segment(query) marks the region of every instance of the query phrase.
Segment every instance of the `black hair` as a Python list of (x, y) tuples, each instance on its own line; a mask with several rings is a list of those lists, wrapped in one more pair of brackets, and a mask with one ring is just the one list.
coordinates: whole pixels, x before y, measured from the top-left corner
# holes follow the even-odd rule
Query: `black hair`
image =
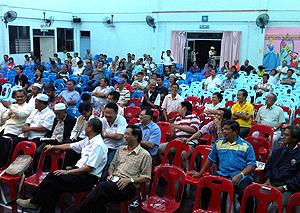
[(226, 122), (225, 120), (222, 126), (223, 127), (226, 125), (230, 126), (231, 130), (233, 131), (237, 131), (238, 135), (239, 134), (240, 128), (240, 126), (238, 122), (234, 120), (227, 120)]
[(76, 86), (76, 82), (74, 80), (70, 79), (66, 82), (72, 82), (74, 86), (75, 84)]
[(18, 94), (19, 92), (24, 93), (22, 94), (26, 97), (27, 94), (25, 90), (21, 89), (15, 91), (13, 91), (12, 96), (14, 99), (17, 92)]
[(278, 101), (277, 100), (277, 95), (274, 93), (268, 93), (272, 95), (273, 95), (274, 99), (274, 102)]
[(277, 70), (276, 69), (272, 69), (271, 72), (274, 71), (275, 71), (275, 74), (277, 74)]
[(113, 101), (114, 99), (117, 103), (120, 97), (120, 93), (116, 91), (112, 91), (107, 95), (109, 96), (113, 96)]
[(223, 96), (220, 92), (216, 92), (211, 95), (216, 95), (219, 100), (219, 102), (221, 102), (223, 98)]
[(192, 104), (190, 102), (184, 101), (185, 102), (181, 102), (181, 106), (186, 108), (187, 110), (186, 116), (187, 115), (193, 114), (192, 113)]
[(77, 65), (82, 64), (83, 64), (83, 61), (81, 60), (77, 62)]
[(100, 119), (96, 118), (93, 118), (88, 121), (88, 125), (90, 125), (95, 133), (100, 134), (102, 131), (102, 123)]
[(87, 112), (91, 112), (93, 108), (92, 108), (91, 104), (87, 104), (81, 103), (78, 108), (78, 110), (80, 113), (81, 115), (84, 111)]
[(223, 115), (223, 119), (226, 120), (230, 120), (232, 116), (231, 110), (226, 108), (221, 108), (217, 109), (220, 110), (224, 112)]
[(128, 82), (128, 75), (124, 74), (122, 74), (121, 77), (122, 78), (126, 79)]
[(17, 67), (22, 71), (23, 71), (23, 67), (20, 65), (15, 66)]
[(268, 80), (269, 78), (269, 74), (266, 73), (264, 74), (263, 75), (264, 78), (266, 76)]
[(54, 92), (56, 90), (54, 86), (52, 84), (48, 84), (44, 86), (44, 90), (49, 90)]
[(118, 111), (118, 105), (114, 103), (108, 103), (105, 107), (105, 108), (112, 109), (117, 113)]
[(11, 57), (10, 56), (8, 60), (12, 60), (14, 63), (14, 59)]
[(158, 76), (156, 77), (162, 79), (163, 82), (164, 80), (164, 76), (159, 74), (155, 74)]
[(143, 75), (144, 77), (144, 73), (142, 72), (138, 72), (137, 75)]
[(178, 89), (180, 88), (178, 83), (174, 83), (170, 86), (173, 87), (171, 86), (175, 85), (179, 88)]
[(242, 92), (243, 93), (243, 97), (247, 98), (248, 97), (248, 93), (245, 89), (241, 89), (237, 92)]
[(287, 70), (287, 72), (290, 71), (293, 73), (294, 73), (294, 70), (290, 68)]
[(145, 115), (147, 115), (151, 117), (151, 121), (152, 120), (154, 113), (154, 111), (150, 108), (148, 107), (146, 107), (141, 110), (144, 111), (145, 111)]
[(291, 137), (296, 141), (297, 144), (300, 140), (300, 127), (295, 125), (290, 125), (292, 126), (289, 126), (286, 128), (290, 130)]
[(82, 93), (81, 98), (82, 101), (87, 101), (91, 99), (91, 95), (89, 93), (85, 92), (86, 93)]
[(136, 125), (129, 125), (125, 128), (130, 128), (132, 130), (131, 134), (138, 137), (137, 138), (137, 140), (139, 144), (142, 140), (142, 131), (140, 127)]
[(36, 71), (37, 69), (42, 73), (43, 73), (45, 69), (44, 66), (40, 65), (42, 66), (37, 66), (33, 69)]
[(108, 85), (109, 84), (109, 80), (107, 78), (103, 78), (100, 80), (104, 79), (104, 82)]
[(215, 67), (211, 64), (208, 64), (209, 69), (210, 68), (214, 68)]

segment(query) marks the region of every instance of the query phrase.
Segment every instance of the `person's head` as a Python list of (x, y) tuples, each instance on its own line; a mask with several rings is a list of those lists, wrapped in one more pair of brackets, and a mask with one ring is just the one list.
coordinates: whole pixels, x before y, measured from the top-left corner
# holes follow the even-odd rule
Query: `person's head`
[(265, 98), (265, 105), (266, 103), (267, 107), (271, 107), (276, 101), (277, 100), (277, 96), (273, 93), (269, 93)]
[(166, 74), (170, 73), (170, 69), (167, 65), (164, 69), (164, 71)]
[(285, 60), (283, 60), (282, 63), (282, 67), (285, 67), (287, 65), (287, 61)]
[(209, 71), (213, 70), (214, 66), (212, 64), (208, 64), (208, 71), (211, 72)]
[(34, 96), (40, 93), (41, 89), (42, 89), (42, 85), (38, 83), (34, 83), (32, 86), (32, 89), (31, 94)]
[(294, 70), (292, 69), (288, 69), (287, 71), (287, 75), (288, 77), (292, 77), (292, 76), (294, 72)]
[(231, 110), (226, 108), (219, 108), (217, 111), (217, 116), (219, 116), (220, 120), (221, 118), (223, 122), (231, 119), (232, 115)]
[(230, 66), (228, 61), (225, 61), (224, 63), (224, 67), (229, 67)]
[(47, 107), (49, 98), (47, 95), (43, 94), (38, 94), (35, 100), (35, 109), (38, 109), (36, 110), (41, 111)]
[(158, 87), (162, 87), (163, 85), (164, 77), (161, 75), (157, 75), (156, 82), (158, 86)]
[(193, 62), (193, 67), (196, 68), (198, 67), (198, 65), (196, 61)]
[(58, 58), (58, 54), (56, 53), (55, 52), (53, 56), (56, 58)]
[(89, 61), (86, 62), (86, 67), (89, 68), (93, 67), (92, 66), (92, 63)]
[(108, 123), (112, 123), (116, 118), (118, 113), (118, 108), (117, 104), (113, 103), (108, 103), (105, 107), (104, 115)]
[(271, 72), (271, 76), (275, 76), (277, 74), (277, 70), (276, 69), (272, 69)]
[(91, 100), (92, 98), (90, 94), (85, 92), (86, 93), (82, 93), (81, 98), (82, 103), (85, 104), (91, 104)]
[(8, 59), (9, 63), (14, 63), (14, 59), (12, 57), (8, 57), (10, 58)]
[(213, 68), (211, 71), (210, 69), (210, 73), (212, 77), (215, 77), (216, 76), (216, 72)]
[(50, 98), (48, 99), (52, 99), (55, 95), (55, 88), (52, 84), (49, 84), (45, 85), (44, 89), (44, 93)]
[(178, 93), (179, 89), (179, 85), (177, 83), (173, 83), (171, 86), (171, 91), (170, 91), (172, 96), (176, 96)]
[(142, 72), (138, 72), (136, 76), (136, 79), (140, 82), (142, 82), (144, 77), (144, 73)]
[(102, 69), (104, 66), (104, 62), (103, 61), (99, 61), (98, 65), (97, 66), (98, 70), (100, 67)]
[(109, 80), (106, 78), (102, 78), (100, 81), (100, 87), (105, 87), (109, 84)]
[[(67, 68), (69, 66), (70, 62), (69, 60), (65, 60), (64, 63), (64, 65), (67, 65)], [(70, 55), (68, 58), (71, 57)]]
[(64, 64), (61, 68), (61, 73), (67, 73), (68, 69), (68, 66)]
[(151, 76), (151, 80), (152, 79), (156, 81), (157, 79), (158, 74), (157, 73), (153, 73)]
[(299, 126), (291, 125), (293, 126), (289, 126), (285, 129), (283, 139), (285, 144), (290, 145), (295, 146), (300, 140), (300, 128)]
[(79, 54), (76, 52), (74, 53), (74, 57), (78, 57)]
[(153, 92), (155, 90), (156, 86), (156, 81), (154, 79), (150, 79), (147, 86), (147, 90), (151, 92)]
[(28, 61), (30, 60), (30, 58), (27, 54), (23, 56), (25, 57), (24, 58)]
[(14, 94), (14, 98), (16, 101), (16, 103), (20, 105), (25, 103), (26, 99), (26, 94), (25, 90), (17, 90)]
[(171, 85), (176, 82), (177, 78), (175, 74), (171, 74), (169, 77), (169, 80)]
[(154, 111), (150, 108), (144, 108), (141, 112), (139, 116), (141, 120), (141, 124), (144, 126), (148, 125), (152, 120), (154, 113)]
[(235, 65), (238, 65), (239, 61), (238, 59), (235, 59), (234, 62)]
[(63, 103), (57, 103), (54, 107), (54, 111), (56, 115), (57, 120), (62, 121), (60, 120), (64, 120), (64, 119), (67, 115), (67, 106)]
[(43, 73), (44, 69), (43, 66), (38, 66), (34, 69), (35, 71), (35, 76), (37, 77), (41, 77)]
[(123, 74), (120, 76), (123, 80), (124, 78), (125, 83), (128, 83), (128, 80), (129, 78), (127, 74)]
[(181, 103), (178, 110), (179, 111), (179, 115), (183, 117), (188, 115), (192, 114), (192, 104), (190, 102), (184, 101), (185, 102), (181, 102)]
[(78, 107), (78, 110), (81, 115), (86, 119), (84, 120), (88, 120), (89, 118), (92, 114), (93, 109), (91, 105), (92, 104), (85, 104), (81, 103)]
[(5, 54), (4, 56), (3, 54), (3, 59), (6, 63), (9, 59), (9, 56)]
[(230, 71), (228, 71), (226, 75), (226, 76), (228, 80), (232, 79), (233, 75), (234, 74)]
[(264, 66), (263, 65), (259, 65), (258, 68), (258, 69), (260, 72), (264, 72), (265, 70)]
[(166, 52), (169, 57), (171, 54), (171, 50), (167, 50)]
[(171, 72), (176, 72), (177, 70), (176, 65), (171, 65)]
[(246, 101), (248, 94), (248, 92), (244, 89), (240, 89), (237, 94), (237, 99), (239, 103), (241, 103), (245, 101)]
[(118, 61), (119, 60), (119, 56), (115, 56), (115, 61)]
[(100, 119), (96, 118), (91, 118), (93, 119), (88, 120), (85, 130), (85, 132), (86, 136), (90, 137), (93, 136), (100, 134), (101, 134), (102, 130), (102, 123)]
[(83, 66), (83, 61), (81, 60), (77, 62), (77, 66), (80, 68), (84, 67)]
[(249, 65), (249, 60), (247, 58), (244, 62), (244, 65), (247, 66)]
[(75, 84), (76, 84), (74, 80), (68, 80), (66, 85), (69, 92), (70, 91), (74, 91)]
[(235, 66), (231, 66), (231, 69), (230, 70), (234, 73), (238, 72), (237, 71), (237, 67)]
[(109, 93), (107, 97), (107, 101), (108, 103), (112, 103), (116, 104), (119, 100), (120, 96), (120, 93), (116, 91), (113, 91)]
[(16, 74), (18, 75), (22, 75), (23, 69), (24, 68), (20, 65), (16, 66)]
[(264, 74), (263, 77), (262, 81), (263, 79), (263, 83), (267, 83), (269, 79), (269, 74)]
[(235, 141), (238, 136), (240, 130), (240, 126), (238, 122), (233, 120), (226, 120), (228, 121), (224, 121), (222, 127), (223, 136), (224, 136), (226, 140), (231, 142)]
[(223, 96), (220, 92), (216, 92), (214, 93), (213, 94), (211, 100), (212, 100), (212, 104), (215, 105), (216, 105), (222, 101), (223, 97)]
[(128, 125), (126, 128), (126, 130), (124, 136), (124, 143), (127, 145), (133, 145), (141, 142), (142, 140), (142, 131), (140, 127), (136, 125)]
[(90, 49), (88, 49), (86, 50), (87, 54), (90, 54)]

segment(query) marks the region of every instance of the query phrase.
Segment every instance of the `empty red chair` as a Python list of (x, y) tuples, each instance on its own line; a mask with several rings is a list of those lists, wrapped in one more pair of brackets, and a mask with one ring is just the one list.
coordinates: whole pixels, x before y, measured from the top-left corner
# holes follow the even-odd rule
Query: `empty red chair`
[(124, 117), (129, 120), (131, 120), (133, 118), (138, 117), (139, 113), (140, 115), (141, 109), (139, 107), (135, 106), (127, 106), (124, 111)]
[(141, 98), (131, 98), (129, 103), (132, 107), (132, 105), (135, 106), (139, 106), (141, 103)]
[(242, 202), (240, 210), (240, 212), (245, 212), (246, 204), (248, 198), (255, 197), (257, 201), (256, 202), (256, 213), (264, 213), (268, 212), (268, 206), (270, 202), (276, 202), (278, 205), (278, 213), (281, 213), (282, 205), (282, 199), (281, 192), (274, 187), (268, 186), (261, 184), (254, 183), (246, 187), (246, 188), (243, 194)]
[(295, 119), (300, 116), (300, 108), (297, 108), (294, 113), (294, 119)]
[(259, 123), (257, 123), (253, 125), (250, 129), (249, 136), (252, 136), (254, 132), (258, 132), (259, 133), (258, 137), (267, 138), (269, 142), (271, 148), (272, 146), (272, 142), (274, 134), (274, 129), (270, 126)]
[(212, 102), (210, 97), (207, 97), (203, 99), (202, 104), (204, 107), (206, 103), (207, 103), (211, 104)]
[(295, 125), (300, 126), (300, 117), (296, 117), (298, 118), (294, 118), (294, 121), (293, 119), (292, 125)]
[(251, 136), (248, 136), (245, 140), (249, 142), (253, 147), (255, 153), (256, 159), (256, 160), (260, 161), (265, 162), (269, 159), (268, 158), (270, 151), (270, 145), (267, 138)]
[(65, 155), (65, 152), (57, 150), (50, 150), (45, 152), (42, 152), (42, 153), (38, 163), (37, 169), (36, 173), (31, 176), (26, 178), (24, 184), (24, 186), (29, 185), (27, 186), (37, 187), (43, 180), (47, 175), (49, 172), (44, 172), (43, 169), (45, 158), (48, 157), (51, 159), (50, 170), (51, 173), (62, 168), (63, 163)]
[(205, 107), (203, 106), (195, 106), (193, 109), (193, 113), (198, 115), (199, 118), (202, 113), (203, 115), (203, 113), (205, 109)]
[(288, 119), (287, 124), (289, 125), (290, 124), (292, 111), (289, 107), (285, 106), (280, 106), (283, 110), (285, 112), (288, 114)]
[(132, 125), (136, 124), (140, 122), (140, 119), (138, 118), (132, 118), (128, 123), (128, 125)]
[(190, 102), (191, 102), (192, 106), (202, 105), (201, 104), (201, 99), (198, 97), (192, 96), (190, 96), (186, 98), (185, 101)]
[(168, 134), (169, 136), (171, 131), (170, 123), (168, 122), (157, 122), (157, 124), (160, 128), (161, 132), (161, 138), (160, 143), (166, 143), (167, 141)]
[(289, 198), (287, 206), (287, 211), (285, 212), (290, 213), (295, 213), (296, 211), (295, 207), (296, 208), (298, 206), (300, 206), (300, 192), (294, 194)]
[(256, 117), (257, 113), (261, 106), (262, 108), (263, 104), (258, 103), (254, 103), (252, 104), (254, 107), (254, 120)]
[[(195, 202), (194, 203), (194, 208), (193, 213), (206, 212), (221, 212), (221, 208), (220, 195), (223, 192), (227, 192), (229, 197), (229, 206), (226, 212), (231, 212), (232, 205), (233, 201), (234, 189), (233, 185), (231, 181), (223, 177), (217, 176), (213, 176), (209, 175), (207, 176), (201, 177), (197, 185)], [(199, 208), (199, 202), (201, 199), (201, 193), (203, 188), (209, 188), (211, 191), (211, 196), (209, 202), (208, 209), (206, 210)]]
[(227, 108), (230, 108), (236, 103), (232, 100), (227, 100), (225, 104), (226, 109)]
[(160, 116), (159, 110), (158, 109), (154, 109), (153, 112), (153, 119), (152, 119), (155, 123), (157, 121)]
[[(202, 168), (206, 160), (207, 159), (212, 147), (208, 145), (199, 145), (195, 147), (193, 151), (189, 162), (189, 166), (188, 171), (191, 171), (196, 170), (195, 167), (195, 162), (197, 159), (198, 161), (197, 156), (201, 155), (201, 164), (199, 168), (197, 168), (198, 172)], [(190, 175), (186, 175), (186, 183), (190, 184), (191, 185), (195, 185), (199, 182), (200, 178), (195, 178)], [(209, 173), (209, 168), (205, 173), (205, 175), (208, 175)]]
[[(12, 156), (11, 163), (20, 155), (29, 155), (33, 158), (34, 158), (36, 150), (36, 145), (34, 142), (26, 141), (22, 141), (17, 144), (15, 148)], [(4, 174), (0, 177), (0, 181), (3, 183), (7, 184), (8, 188), (8, 191), (10, 196), (10, 200), (14, 200), (17, 196), (18, 193), (17, 188), (18, 183), (21, 181), (21, 176), (13, 176), (5, 174)], [(15, 202), (14, 202), (10, 205), (12, 205), (12, 211), (13, 213), (17, 212), (17, 207)], [(4, 170), (0, 171), (0, 172), (1, 173)]]
[[(141, 207), (144, 211), (153, 213), (168, 212), (174, 212), (180, 208), (180, 205), (184, 191), (185, 185), (185, 174), (183, 170), (179, 168), (174, 166), (165, 165), (160, 167), (157, 171), (151, 188), (150, 197), (142, 203)], [(156, 194), (159, 178), (164, 178), (167, 182), (166, 191), (162, 198)]]

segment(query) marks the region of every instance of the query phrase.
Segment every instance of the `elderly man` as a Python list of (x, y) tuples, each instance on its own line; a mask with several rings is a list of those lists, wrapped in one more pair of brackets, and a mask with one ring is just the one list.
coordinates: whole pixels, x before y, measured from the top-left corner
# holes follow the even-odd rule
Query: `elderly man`
[(147, 109), (143, 109), (141, 113), (140, 114), (141, 121), (142, 122), (137, 125), (142, 129), (143, 136), (142, 140), (140, 144), (144, 149), (148, 150), (152, 157), (156, 156), (160, 143), (161, 135), (161, 131), (158, 125), (152, 121), (153, 115), (153, 110), (149, 108)]
[(254, 87), (254, 88), (256, 91), (256, 97), (258, 97), (262, 96), (262, 94), (266, 92), (270, 92), (272, 89), (272, 85), (268, 82), (269, 78), (269, 74), (263, 74), (263, 78), (261, 82), (257, 83)]
[(85, 131), (87, 138), (81, 141), (74, 143), (51, 146), (51, 145), (46, 146), (46, 150), (61, 150), (63, 151), (71, 149), (81, 154), (81, 158), (76, 164), (76, 168), (69, 170), (59, 170), (49, 173), (38, 187), (37, 187), (33, 198), (25, 200), (23, 199), (17, 199), (17, 204), (24, 208), (36, 209), (41, 208), (39, 212), (55, 212), (55, 209), (61, 195), (66, 192), (85, 192), (91, 190), (98, 181), (98, 179), (101, 175), (107, 159), (107, 148), (103, 142), (100, 134), (102, 130), (101, 120), (94, 118), (87, 123)]
[(274, 131), (274, 133), (272, 147), (273, 150), (279, 147), (279, 146), (278, 142), (281, 135), (281, 128), (285, 121), (283, 109), (280, 107), (275, 105), (276, 99), (277, 101), (277, 97), (275, 94), (271, 93), (265, 97), (266, 101), (265, 106), (260, 107), (260, 108), (257, 113), (256, 118), (256, 122), (264, 124), (273, 127)]
[[(284, 132), (284, 145), (277, 149), (272, 152), (271, 156), (267, 162), (264, 169), (266, 181), (265, 184), (275, 186), (282, 194), (283, 206), (282, 210), (286, 210), (288, 200), (291, 195), (296, 192), (300, 192), (300, 149), (298, 143), (300, 140), (300, 127), (296, 126), (289, 126)], [(274, 202), (270, 208), (270, 212), (277, 212), (278, 207)], [(299, 208), (298, 206), (294, 212), (299, 212)]]
[(178, 94), (179, 89), (179, 85), (177, 83), (173, 83), (171, 86), (171, 94), (168, 94), (165, 98), (162, 104), (163, 114), (164, 118), (166, 121), (168, 120), (167, 115), (172, 112), (177, 112), (182, 101), (183, 103), (184, 99)]
[[(218, 139), (213, 146), (211, 151), (204, 165), (199, 172), (193, 171), (189, 172), (188, 174), (194, 177), (201, 177), (204, 173), (213, 163), (217, 165), (217, 175), (227, 178), (231, 180), (235, 188), (235, 192), (239, 197), (239, 201), (241, 201), (244, 190), (248, 185), (252, 184), (253, 180), (253, 175), (252, 173), (256, 167), (256, 163), (255, 154), (252, 145), (246, 141), (239, 137), (239, 126), (238, 122), (231, 120), (224, 122), (222, 126), (222, 131), (225, 138)], [(250, 210), (253, 210), (252, 205)]]
[(160, 107), (160, 95), (156, 89), (156, 81), (152, 79), (148, 81), (147, 89), (144, 93), (143, 97), (142, 98), (142, 105), (143, 107), (147, 107), (151, 108), (156, 109)]
[(120, 203), (132, 199), (136, 194), (137, 189), (144, 183), (148, 182), (151, 178), (151, 164), (152, 160), (150, 154), (139, 145), (142, 140), (142, 130), (137, 126), (131, 125), (126, 128), (125, 136), (124, 134), (125, 145), (118, 148), (116, 155), (110, 165), (108, 173), (109, 175), (107, 180), (100, 182), (81, 204), (80, 208), (75, 213), (88, 213), (97, 212), (106, 213), (107, 211), (105, 204), (112, 202)]
[(29, 107), (31, 107), (33, 110), (35, 107), (35, 100), (37, 96), (41, 91), (42, 87), (42, 85), (38, 83), (34, 83), (32, 86), (32, 88), (31, 92), (27, 98), (27, 103), (28, 101)]
[(227, 89), (234, 89), (235, 87), (235, 79), (233, 77), (233, 73), (230, 71), (228, 71), (226, 75), (226, 79), (223, 80), (220, 86), (221, 90), (223, 91)]

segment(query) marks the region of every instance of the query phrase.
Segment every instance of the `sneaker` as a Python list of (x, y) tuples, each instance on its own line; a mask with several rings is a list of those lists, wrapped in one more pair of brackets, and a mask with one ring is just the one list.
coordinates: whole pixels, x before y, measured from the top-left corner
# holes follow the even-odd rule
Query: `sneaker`
[(21, 207), (27, 209), (31, 209), (36, 210), (40, 208), (39, 205), (31, 203), (30, 204), (31, 199), (20, 199), (20, 198), (16, 200), (16, 203)]
[(129, 204), (130, 208), (137, 208), (139, 205), (139, 200), (137, 200), (133, 201), (130, 205)]

